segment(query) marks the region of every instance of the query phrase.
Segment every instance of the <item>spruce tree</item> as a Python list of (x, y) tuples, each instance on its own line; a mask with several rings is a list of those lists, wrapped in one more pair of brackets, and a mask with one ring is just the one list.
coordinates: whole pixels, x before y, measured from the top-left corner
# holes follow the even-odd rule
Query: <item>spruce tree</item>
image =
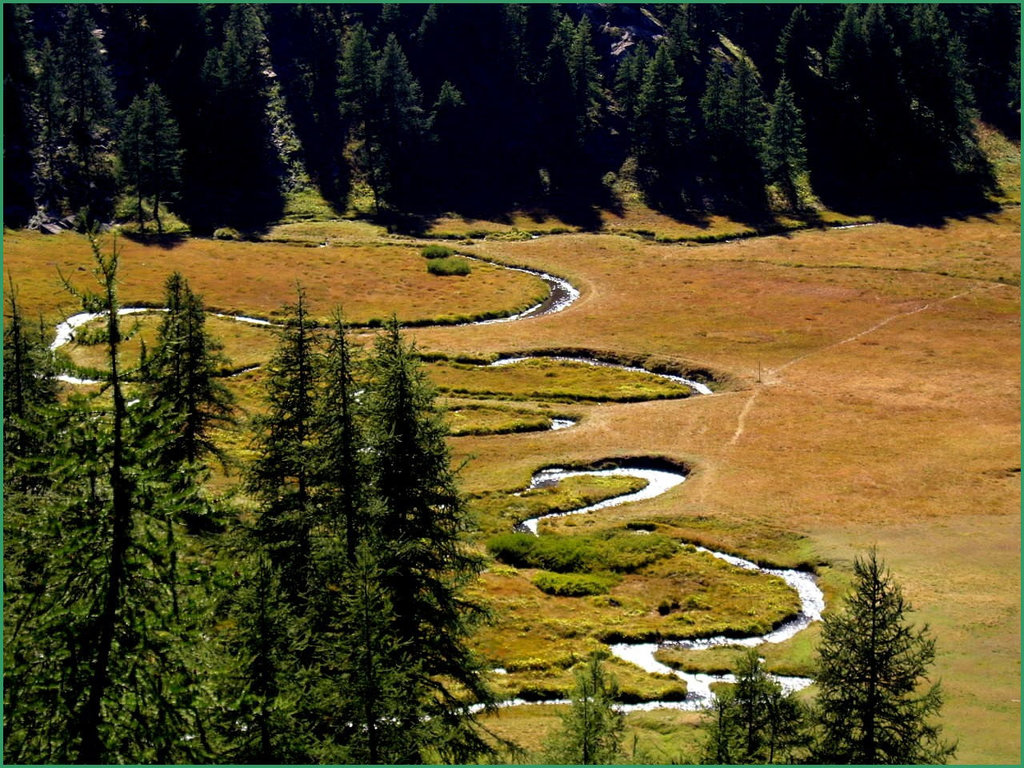
[(793, 90), (784, 76), (776, 89), (765, 129), (762, 156), (766, 180), (770, 183), (778, 184), (792, 207), (799, 206), (798, 182), (806, 170), (806, 155), (803, 120), (795, 102)]
[(735, 684), (715, 696), (713, 706), (707, 717), (707, 737), (702, 758), (704, 764), (753, 764), (792, 763), (803, 757), (808, 740), (805, 707), (791, 694), (785, 694), (780, 685), (767, 674), (756, 651), (751, 650), (741, 660), (737, 670)]
[(821, 733), (812, 754), (818, 762), (849, 764), (944, 764), (955, 752), (955, 745), (941, 740), (941, 726), (934, 722), (943, 702), (939, 683), (930, 683), (928, 675), (935, 658), (935, 644), (927, 625), (916, 630), (906, 616), (911, 610), (896, 582), (873, 548), (866, 557), (855, 559), (853, 590), (840, 611), (825, 616), (818, 652), (816, 679), (818, 692), (815, 715)]
[(205, 758), (203, 741), (184, 738), (202, 731), (203, 696), (197, 681), (194, 654), (205, 613), (203, 593), (196, 581), (204, 568), (189, 555), (180, 522), (183, 512), (201, 505), (193, 483), (180, 481), (188, 466), (169, 468), (159, 459), (169, 438), (163, 419), (145, 406), (128, 407), (119, 360), (121, 339), (116, 288), (118, 254), (103, 255), (94, 243), (100, 294), (81, 293), (88, 310), (105, 312), (108, 377), (103, 401), (76, 395), (54, 417), (57, 423), (47, 455), (31, 462), (25, 470), (42, 480), (35, 491), (5, 509), (5, 525), (12, 536), (12, 549), (5, 551), (5, 624), (14, 630), (5, 634), (5, 755), (10, 761), (47, 763), (190, 762)]
[(270, 408), (267, 414), (255, 420), (257, 459), (251, 470), (249, 484), (263, 504), (256, 526), (257, 541), (267, 550), (274, 565), (281, 568), (282, 579), (292, 604), (298, 608), (304, 603), (311, 578), (311, 540), (314, 519), (311, 507), (311, 494), (316, 468), (312, 441), (316, 411), (316, 388), (319, 375), (320, 362), (304, 292), (299, 289), (296, 305), (287, 308), (288, 316), (280, 336), (279, 346), (269, 365), (268, 399)]
[[(465, 588), (483, 567), (480, 558), (468, 550), (463, 539), (470, 523), (464, 500), (459, 493), (446, 440), (447, 426), (434, 400), (434, 393), (410, 346), (402, 339), (397, 322), (393, 320), (378, 339), (370, 365), (370, 383), (364, 396), (369, 420), (368, 451), (372, 488), (379, 505), (370, 522), (380, 549), (382, 584), (394, 612), (392, 635), (397, 643), (414, 647), (422, 669), (417, 681), (417, 695), (437, 728), (432, 746), (443, 760), (459, 762), (491, 751), (479, 733), (468, 703), (493, 703), (493, 696), (483, 680), (481, 663), (466, 644), (471, 628), (485, 615), (481, 606), (465, 596)], [(453, 683), (463, 688), (470, 701), (455, 693)]]
[(606, 674), (599, 655), (593, 654), (583, 666), (574, 670), (575, 686), (570, 696), (571, 706), (568, 712), (562, 715), (562, 726), (549, 739), (546, 750), (547, 759), (556, 764), (606, 764), (614, 762), (621, 756), (621, 743), (625, 726), (624, 717), (614, 704), (618, 689), (616, 680)]

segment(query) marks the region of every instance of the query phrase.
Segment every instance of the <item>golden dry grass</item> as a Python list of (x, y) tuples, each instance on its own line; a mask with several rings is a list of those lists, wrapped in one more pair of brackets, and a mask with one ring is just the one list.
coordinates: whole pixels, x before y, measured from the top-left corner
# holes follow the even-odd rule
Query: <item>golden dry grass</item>
[[(163, 298), (163, 281), (173, 270), (181, 271), (210, 310), (268, 318), (279, 317), (285, 303), (294, 303), (297, 285), (304, 287), (312, 316), (325, 322), (337, 305), (343, 307), (348, 322), (365, 323), (396, 315), (401, 322), (443, 321), (525, 309), (547, 295), (547, 286), (533, 275), (505, 270), (486, 264), (475, 264), (469, 277), (438, 277), (427, 274), (425, 261), (414, 247), (386, 242), (375, 245), (312, 248), (276, 242), (238, 242), (190, 239), (168, 248), (120, 239), (120, 299), (125, 306), (137, 303), (159, 305)], [(7, 232), (4, 241), (4, 266), (18, 287), (22, 310), (29, 316), (41, 314), (56, 319), (79, 310), (73, 299), (62, 290), (58, 270), (80, 288), (93, 289), (91, 252), (84, 237), (70, 233), (48, 236), (32, 232)]]
[[(590, 407), (572, 434), (516, 435), (493, 441), (463, 437), (454, 442), (458, 456), (476, 456), (464, 472), (467, 488), (512, 487), (541, 462), (586, 461), (613, 455), (667, 455), (695, 468), (688, 482), (657, 499), (600, 513), (608, 520), (651, 519), (673, 522), (694, 539), (779, 563), (831, 561), (827, 597), (835, 605), (854, 555), (876, 544), (917, 610), (916, 621), (932, 625), (940, 649), (935, 671), (949, 696), (943, 715), (949, 733), (960, 740), (959, 762), (1012, 762), (1019, 760), (1020, 541), (1019, 300), (1018, 280), (1020, 251), (1020, 210), (1011, 208), (987, 217), (952, 220), (937, 228), (884, 225), (705, 246), (656, 245), (605, 236), (568, 235), (531, 242), (480, 244), (477, 250), (565, 275), (582, 288), (582, 300), (560, 314), (503, 327), (417, 330), (422, 347), (484, 355), (531, 345), (542, 348), (570, 345), (663, 356), (729, 373), (734, 391), (688, 400)], [(774, 660), (783, 666), (807, 657), (806, 648)]]
[[(484, 241), (464, 250), (565, 276), (581, 289), (581, 300), (559, 314), (507, 324), (454, 328), (424, 328), (410, 332), (422, 350), (484, 358), (505, 352), (571, 347), (657, 359), (714, 371), (727, 383), (714, 396), (635, 403), (573, 404), (582, 421), (571, 430), (452, 438), (467, 493), (523, 488), (538, 466), (625, 456), (666, 456), (693, 468), (688, 481), (658, 498), (553, 525), (562, 533), (641, 521), (656, 523), (671, 535), (780, 565), (819, 563), (828, 604), (834, 606), (847, 585), (853, 557), (875, 544), (938, 641), (935, 675), (944, 682), (946, 731), (960, 741), (959, 763), (1019, 763), (1020, 683), (1020, 209), (1009, 209), (925, 228), (884, 224), (839, 231), (813, 231), (713, 245), (658, 244), (620, 236), (569, 234), (515, 242)], [(161, 281), (176, 260), (210, 304), (266, 315), (293, 296), (294, 265), (310, 263), (325, 296), (350, 279), (346, 271), (316, 266), (316, 259), (339, 249), (231, 243), (204, 255), (206, 242), (126, 256), (124, 296), (159, 297)], [(519, 604), (540, 619), (534, 627), (480, 639), (495, 655), (586, 654), (601, 624), (618, 617), (578, 610), (578, 598), (549, 598), (520, 576), (490, 574), (479, 587), (496, 606)], [(61, 251), (67, 240), (6, 234), (24, 303), (51, 311), (55, 289), (51, 262), (80, 263)], [(539, 729), (557, 722), (548, 706), (499, 715), (495, 725), (534, 744)], [(777, 669), (807, 669), (814, 630), (765, 653)], [(277, 252), (274, 280), (256, 287), (230, 285), (243, 264), (271, 272), (260, 252)], [(257, 374), (233, 382), (255, 400)], [(549, 670), (556, 683), (567, 673), (557, 664)], [(690, 734), (690, 717), (676, 726)], [(380, 252), (402, 248), (390, 241)], [(445, 294), (436, 306), (457, 300)]]

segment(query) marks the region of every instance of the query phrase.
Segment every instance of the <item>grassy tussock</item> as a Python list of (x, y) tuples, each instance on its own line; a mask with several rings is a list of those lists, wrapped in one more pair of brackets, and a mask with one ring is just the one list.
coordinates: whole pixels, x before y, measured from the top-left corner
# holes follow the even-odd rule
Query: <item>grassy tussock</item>
[(463, 277), (469, 275), (471, 270), (469, 261), (463, 257), (449, 256), (450, 257), (431, 258), (427, 263), (427, 272), (436, 276), (458, 276)]
[(471, 508), (477, 516), (483, 532), (504, 534), (524, 520), (547, 514), (567, 511), (597, 503), (606, 499), (637, 491), (645, 487), (646, 481), (638, 478), (621, 476), (601, 477), (578, 476), (566, 479), (552, 487), (530, 489), (514, 495), (508, 492), (489, 491), (470, 499)]
[(547, 430), (551, 428), (553, 418), (559, 418), (543, 411), (476, 404), (450, 405), (447, 414), (452, 436), (465, 436), (498, 435)]
[(496, 398), (515, 400), (543, 400), (561, 402), (597, 401), (624, 402), (686, 397), (693, 393), (689, 387), (642, 372), (622, 371), (579, 363), (540, 359), (533, 359), (505, 366), (486, 367), (443, 361), (435, 362), (429, 365), (430, 374), (441, 392), (462, 396)]

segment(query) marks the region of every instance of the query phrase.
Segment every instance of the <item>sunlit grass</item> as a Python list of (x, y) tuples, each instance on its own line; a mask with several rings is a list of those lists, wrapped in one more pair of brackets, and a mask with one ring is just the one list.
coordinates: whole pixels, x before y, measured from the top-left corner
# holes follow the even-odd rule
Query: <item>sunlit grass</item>
[(532, 359), (501, 366), (484, 366), (445, 361), (428, 363), (429, 372), (440, 392), (467, 397), (498, 397), (513, 400), (591, 401), (627, 402), (689, 396), (693, 391), (687, 386), (646, 373), (594, 366), (585, 363), (547, 359)]

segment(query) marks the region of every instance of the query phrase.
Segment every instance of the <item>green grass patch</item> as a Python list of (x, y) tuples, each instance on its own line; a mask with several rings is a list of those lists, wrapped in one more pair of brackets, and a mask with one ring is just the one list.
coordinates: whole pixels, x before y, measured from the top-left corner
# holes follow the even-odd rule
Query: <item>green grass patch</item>
[(640, 371), (629, 371), (577, 362), (538, 358), (507, 365), (493, 367), (455, 363), (451, 361), (436, 361), (428, 366), (431, 377), (441, 392), (468, 397), (481, 397), (514, 400), (544, 400), (558, 402), (633, 402), (686, 397), (692, 394), (692, 389), (682, 384)]
[(431, 259), (436, 259), (445, 258), (453, 255), (452, 249), (442, 245), (431, 244), (426, 246), (421, 250), (421, 254), (424, 258)]
[(430, 274), (438, 276), (468, 276), (471, 270), (469, 261), (463, 257), (449, 256), (450, 257), (431, 258), (427, 264), (427, 270)]
[[(207, 316), (206, 331), (223, 345), (224, 362), (222, 366), (224, 373), (231, 373), (261, 364), (269, 358), (276, 344), (275, 333), (269, 328), (219, 317)], [(127, 368), (138, 364), (143, 346), (151, 353), (156, 347), (159, 327), (165, 313), (154, 312), (127, 316), (121, 318), (121, 329), (125, 339), (120, 346), (120, 363)], [(81, 370), (97, 370), (106, 373), (109, 369), (105, 343), (106, 319), (98, 319), (77, 329), (74, 341), (63, 348), (72, 364)]]
[(590, 595), (606, 594), (612, 586), (618, 583), (622, 579), (612, 574), (602, 573), (585, 574), (579, 573), (558, 573), (542, 571), (535, 574), (532, 579), (532, 583), (539, 589), (547, 594), (569, 597), (580, 597)]
[(283, 215), (279, 223), (291, 223), (303, 221), (322, 221), (337, 218), (339, 214), (323, 197), (315, 187), (309, 186), (290, 191), (285, 195)]
[(474, 404), (451, 406), (447, 412), (451, 433), (454, 436), (510, 434), (551, 429), (553, 415), (533, 410)]
[(551, 513), (564, 512), (594, 504), (606, 499), (635, 492), (646, 486), (646, 481), (638, 478), (625, 476), (594, 477), (589, 476), (569, 477), (555, 486), (525, 490), (517, 495), (507, 492), (487, 492), (470, 500), (471, 509), (475, 512), (485, 533), (505, 533), (524, 520)]
[(639, 534), (633, 531), (611, 530), (594, 534), (567, 536), (510, 533), (493, 537), (487, 542), (488, 551), (501, 562), (519, 568), (539, 568), (560, 573), (581, 573), (599, 571), (631, 573), (660, 559), (673, 556), (678, 550), (678, 542), (656, 534)]

